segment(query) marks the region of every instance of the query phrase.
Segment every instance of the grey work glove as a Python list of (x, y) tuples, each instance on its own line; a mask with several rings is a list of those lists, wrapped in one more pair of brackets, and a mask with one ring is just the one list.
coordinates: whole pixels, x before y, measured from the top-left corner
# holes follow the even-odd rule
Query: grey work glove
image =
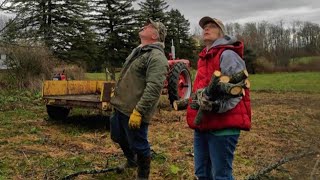
[(192, 100), (190, 104), (190, 108), (196, 110), (200, 109), (199, 108), (199, 102), (197, 98), (197, 93), (192, 93), (191, 96), (191, 100)]
[(212, 107), (212, 101), (210, 101), (208, 96), (204, 93), (205, 89), (200, 89), (202, 90), (198, 90), (197, 93), (198, 98), (199, 102), (200, 109), (204, 111), (211, 111)]

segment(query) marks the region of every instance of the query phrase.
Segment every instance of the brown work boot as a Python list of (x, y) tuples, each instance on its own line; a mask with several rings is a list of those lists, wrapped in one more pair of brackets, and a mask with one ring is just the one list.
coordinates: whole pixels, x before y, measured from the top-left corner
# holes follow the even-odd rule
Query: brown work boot
[(136, 160), (131, 160), (127, 159), (127, 161), (125, 163), (121, 164), (118, 166), (117, 165), (117, 169), (116, 172), (118, 173), (122, 173), (125, 169), (130, 168), (134, 168), (138, 166)]
[(138, 161), (137, 159), (138, 165), (138, 173), (137, 180), (148, 180), (150, 171), (151, 158), (149, 155), (148, 157), (140, 156), (138, 154)]

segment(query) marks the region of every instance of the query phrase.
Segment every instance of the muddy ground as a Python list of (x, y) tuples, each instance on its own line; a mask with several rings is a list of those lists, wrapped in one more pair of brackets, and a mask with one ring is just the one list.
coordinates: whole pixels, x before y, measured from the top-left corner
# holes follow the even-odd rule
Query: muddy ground
[[(43, 103), (39, 99), (25, 100), (17, 99), (2, 104), (0, 115), (0, 179), (59, 179), (73, 172), (90, 169), (101, 169), (114, 166), (125, 159), (124, 158), (119, 147), (111, 141), (109, 131), (106, 124), (107, 118), (97, 114), (98, 112), (87, 110), (74, 110), (66, 121), (53, 121), (48, 119)], [(234, 164), (234, 175), (236, 179), (243, 179), (276, 162), (285, 157), (294, 156), (300, 153), (320, 150), (320, 93), (299, 93), (253, 92), (251, 96), (253, 113), (252, 130), (248, 132), (242, 132), (236, 152)], [(163, 102), (162, 107), (153, 119), (149, 129), (149, 138), (153, 152), (151, 179), (194, 179), (193, 172), (193, 150), (192, 145), (193, 131), (187, 127), (185, 120), (185, 111), (174, 111)], [(294, 161), (288, 162), (267, 174), (261, 179), (320, 179), (320, 157), (318, 153)], [(103, 174), (79, 176), (75, 179), (133, 179), (135, 173), (133, 169), (120, 174), (113, 172)]]

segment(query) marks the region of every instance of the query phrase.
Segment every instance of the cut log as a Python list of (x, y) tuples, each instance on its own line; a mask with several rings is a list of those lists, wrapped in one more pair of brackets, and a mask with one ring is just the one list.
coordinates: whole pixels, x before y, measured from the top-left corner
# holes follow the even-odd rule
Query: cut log
[(250, 87), (250, 83), (249, 79), (245, 79), (244, 82), (244, 88), (245, 88), (249, 89)]
[(216, 70), (215, 70), (213, 74), (214, 77), (220, 77), (222, 75), (220, 71)]
[(233, 86), (235, 87), (231, 87), (229, 91), (230, 94), (233, 95), (238, 95), (242, 93), (243, 88), (240, 86)]
[(213, 74), (210, 82), (206, 89), (206, 92), (205, 92), (207, 96), (211, 96), (213, 93), (217, 91), (219, 80), (220, 82), (221, 72), (219, 71), (214, 71), (214, 73)]
[(226, 83), (230, 82), (230, 78), (231, 77), (227, 76), (224, 75), (220, 77), (220, 82), (225, 83)]
[(183, 110), (187, 109), (188, 103), (188, 99), (183, 99), (181, 100), (177, 100), (173, 102), (173, 106), (176, 111)]
[(247, 71), (248, 70), (245, 70), (241, 71), (232, 75), (230, 79), (229, 83), (238, 83), (246, 79), (246, 77), (247, 79), (249, 75)]
[(238, 84), (224, 83), (220, 83), (220, 91), (226, 94), (237, 95), (241, 94), (242, 92), (242, 86)]

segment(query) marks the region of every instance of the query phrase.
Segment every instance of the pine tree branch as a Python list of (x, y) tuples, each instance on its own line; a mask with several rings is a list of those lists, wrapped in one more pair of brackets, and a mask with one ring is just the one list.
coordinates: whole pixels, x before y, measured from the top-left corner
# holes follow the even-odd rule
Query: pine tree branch
[(17, 15), (17, 16), (8, 23), (0, 30), (0, 35), (5, 29), (6, 31), (6, 27), (7, 28), (15, 22), (18, 18), (20, 14)]
[(0, 5), (0, 9), (2, 9), (2, 6), (6, 4), (8, 0), (4, 0)]

